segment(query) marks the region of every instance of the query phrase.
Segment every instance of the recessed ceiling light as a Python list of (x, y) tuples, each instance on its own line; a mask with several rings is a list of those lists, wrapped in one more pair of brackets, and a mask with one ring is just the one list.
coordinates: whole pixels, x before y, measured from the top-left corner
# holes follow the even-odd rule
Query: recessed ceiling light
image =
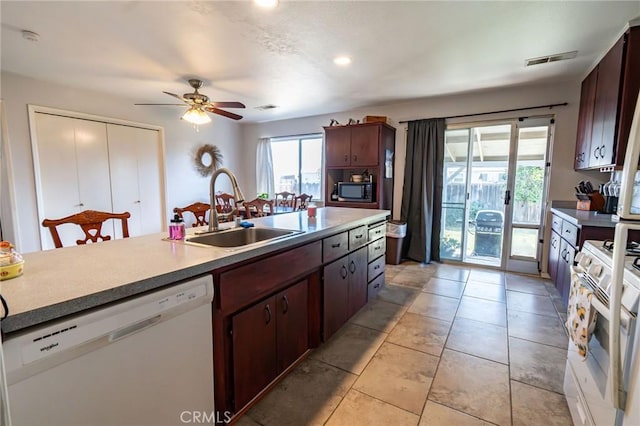
[(278, 0), (253, 0), (256, 5), (260, 7), (267, 8), (273, 8), (277, 6), (279, 2)]
[(334, 59), (334, 63), (337, 65), (344, 66), (349, 65), (351, 62), (351, 58), (350, 58), (347, 56), (339, 56)]

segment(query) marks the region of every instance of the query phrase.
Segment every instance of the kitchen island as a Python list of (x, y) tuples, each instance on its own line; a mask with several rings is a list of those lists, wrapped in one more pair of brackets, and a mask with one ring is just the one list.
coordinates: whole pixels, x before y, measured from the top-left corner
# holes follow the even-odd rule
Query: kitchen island
[[(234, 248), (194, 245), (187, 242), (166, 240), (166, 234), (157, 234), (87, 245), (25, 254), (25, 275), (2, 283), (2, 293), (9, 306), (9, 317), (2, 322), (2, 332), (9, 338), (33, 327), (76, 315), (205, 275), (213, 276), (214, 296), (212, 307), (214, 383), (216, 411), (233, 414), (241, 413), (285, 375), (311, 350), (330, 337), (384, 285), (384, 224), (389, 212), (385, 210), (328, 207), (318, 209), (316, 218), (309, 218), (306, 211), (253, 219), (256, 228), (273, 228), (293, 230), (299, 233), (270, 241)], [(193, 228), (188, 233), (204, 229)]]
[[(166, 241), (167, 233), (161, 233), (94, 244), (24, 254), (25, 271), (23, 276), (1, 283), (2, 294), (9, 306), (9, 316), (2, 321), (2, 333), (11, 333), (31, 326), (113, 302), (207, 273), (220, 268), (333, 235), (358, 225), (384, 221), (390, 212), (383, 210), (326, 207), (318, 209), (316, 218), (310, 219), (305, 211), (254, 219), (250, 220), (257, 226), (296, 230), (304, 233), (265, 245), (244, 247), (231, 250), (226, 248), (197, 246), (178, 241)], [(188, 234), (207, 228), (189, 228)], [(222, 223), (221, 228), (225, 229), (234, 225)]]

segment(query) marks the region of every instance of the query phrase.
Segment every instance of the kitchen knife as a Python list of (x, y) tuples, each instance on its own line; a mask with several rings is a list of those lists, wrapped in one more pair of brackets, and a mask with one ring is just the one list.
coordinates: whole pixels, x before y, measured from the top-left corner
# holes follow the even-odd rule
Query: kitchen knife
[(584, 193), (586, 193), (585, 181), (580, 181), (578, 185), (579, 191), (579, 192)]
[(588, 181), (585, 183), (586, 193), (590, 194), (594, 192), (593, 186), (592, 185), (590, 181)]

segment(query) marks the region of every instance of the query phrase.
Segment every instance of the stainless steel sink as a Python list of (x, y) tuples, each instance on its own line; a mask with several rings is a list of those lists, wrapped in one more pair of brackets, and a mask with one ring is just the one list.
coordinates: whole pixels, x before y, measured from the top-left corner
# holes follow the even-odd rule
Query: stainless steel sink
[(300, 231), (272, 228), (260, 228), (253, 227), (249, 228), (235, 228), (224, 231), (215, 232), (191, 236), (186, 238), (185, 242), (220, 247), (241, 247), (261, 242), (266, 243), (278, 239), (302, 233), (302, 231)]

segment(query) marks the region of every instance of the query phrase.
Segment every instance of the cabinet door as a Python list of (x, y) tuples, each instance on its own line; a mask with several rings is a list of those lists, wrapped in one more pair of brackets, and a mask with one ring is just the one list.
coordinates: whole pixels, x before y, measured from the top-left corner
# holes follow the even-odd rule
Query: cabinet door
[[(108, 124), (107, 128), (111, 173), (111, 186), (114, 211), (119, 213), (124, 212), (130, 212), (131, 216), (128, 222), (130, 237), (159, 232), (163, 230), (164, 214), (162, 168), (160, 142), (158, 132), (154, 130), (137, 128), (127, 126)], [(121, 237), (121, 227), (116, 227), (116, 236)]]
[(308, 289), (307, 280), (304, 280), (280, 293), (276, 295), (277, 325), (277, 352), (278, 374), (283, 371), (300, 357), (308, 348)]
[(326, 129), (325, 144), (325, 159), (327, 167), (331, 167), (350, 166), (351, 127), (337, 127), (334, 129)]
[(368, 251), (367, 247), (362, 247), (348, 256), (349, 286), (348, 298), (349, 304), (348, 317), (353, 316), (361, 308), (366, 304), (367, 298), (367, 285), (368, 263), (367, 261)]
[(591, 154), (590, 148), (591, 144), (593, 120), (594, 113), (595, 101), (598, 73), (598, 66), (585, 78), (582, 85), (579, 112), (577, 141), (576, 148), (576, 154), (574, 162), (574, 169), (578, 170), (588, 168), (590, 164)]
[(556, 232), (552, 231), (551, 234), (549, 250), (548, 259), (548, 272), (554, 285), (557, 285), (557, 279), (558, 263), (560, 252), (560, 236)]
[(351, 131), (351, 167), (373, 167), (378, 165), (380, 130), (380, 126), (363, 126), (361, 127), (354, 127)]
[(349, 288), (348, 255), (324, 267), (324, 286), (323, 295), (324, 305), (323, 336), (325, 341), (329, 339), (349, 318), (349, 306), (348, 302)]
[(591, 149), (596, 161), (595, 165), (602, 166), (612, 164), (614, 156), (616, 129), (618, 114), (618, 107), (623, 55), (624, 40), (622, 37), (608, 52), (598, 66), (598, 78), (595, 102), (594, 119)]
[(245, 405), (277, 376), (276, 346), (276, 308), (275, 297), (271, 297), (232, 317), (233, 360), (234, 404), (237, 410)]

